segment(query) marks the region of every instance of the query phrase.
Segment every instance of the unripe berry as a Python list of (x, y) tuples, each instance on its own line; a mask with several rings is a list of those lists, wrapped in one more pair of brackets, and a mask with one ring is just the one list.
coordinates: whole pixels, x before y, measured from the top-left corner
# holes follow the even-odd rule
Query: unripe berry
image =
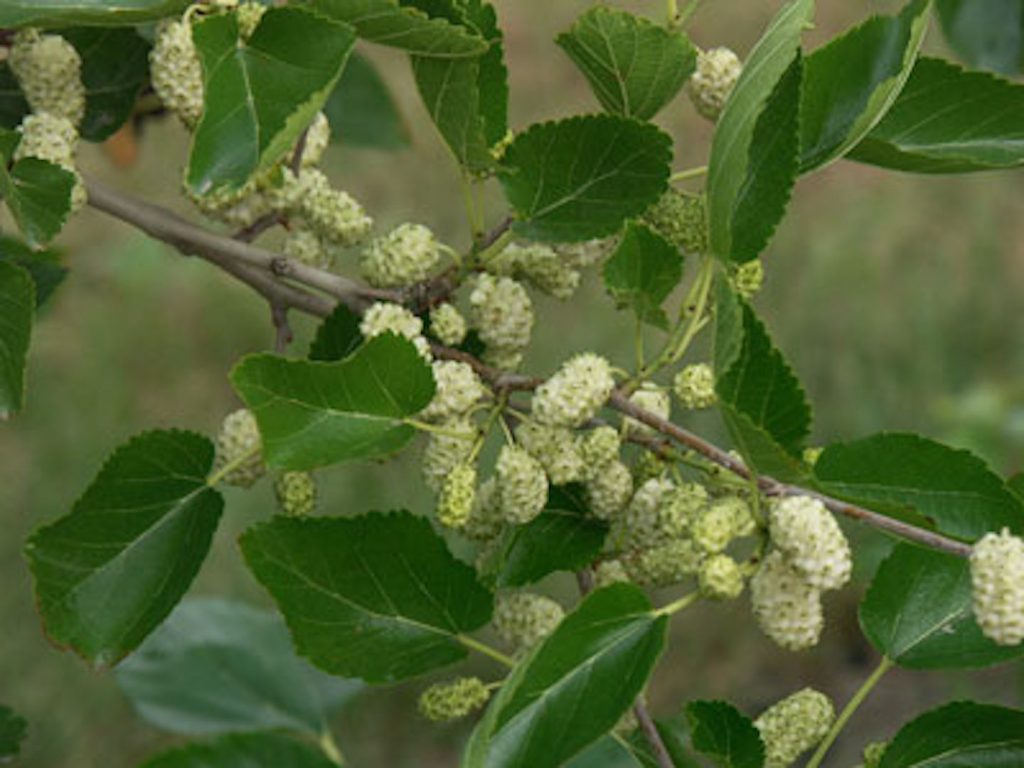
[(315, 481), (311, 473), (299, 471), (284, 472), (277, 478), (274, 484), (275, 495), (281, 511), (285, 514), (293, 516), (304, 516), (312, 514), (315, 510), (317, 499), (317, 491)]
[(493, 368), (503, 371), (515, 371), (521, 366), (524, 356), (524, 350), (519, 348), (488, 346), (484, 351), (481, 359), (487, 365)]
[(737, 598), (743, 592), (744, 582), (742, 570), (735, 560), (725, 554), (718, 554), (707, 558), (701, 564), (698, 574), (698, 582), (702, 594), (709, 598), (719, 600), (729, 600)]
[(465, 319), (453, 305), (447, 302), (439, 305), (430, 312), (430, 331), (442, 344), (449, 346), (457, 346), (465, 340), (467, 333), (467, 325)]
[(205, 216), (233, 227), (247, 227), (264, 216), (272, 213), (274, 209), (271, 199), (255, 180), (251, 180), (238, 190), (219, 190), (205, 194), (196, 194), (187, 184), (183, 184), (185, 194)]
[(692, 102), (699, 113), (706, 118), (713, 121), (717, 120), (742, 70), (742, 64), (737, 55), (727, 48), (720, 47), (705, 51), (701, 51), (698, 56), (696, 70), (688, 82), (687, 89)]
[(573, 433), (567, 429), (539, 424), (535, 422), (524, 422), (517, 427), (515, 434), (517, 441), (541, 464), (553, 485), (562, 485), (583, 480), (585, 467)]
[(423, 454), (421, 468), (425, 483), (434, 493), (440, 493), (445, 479), (455, 468), (468, 460), (472, 452), (478, 432), (472, 421), (464, 417), (457, 417), (442, 424), (443, 433), (432, 433), (429, 437)]
[(582, 353), (568, 360), (557, 373), (546, 381), (536, 390), (532, 402), (532, 412), (535, 418), (542, 423), (571, 427), (578, 427), (598, 413), (610, 396), (615, 384), (609, 363), (602, 357), (589, 353)]
[(705, 199), (684, 194), (674, 189), (669, 189), (662, 197), (643, 214), (642, 221), (679, 249), (689, 254), (700, 254), (708, 252), (706, 210)]
[(20, 127), (21, 138), (14, 154), (15, 161), (30, 157), (41, 159), (55, 164), (72, 174), (75, 180), (71, 193), (69, 214), (77, 213), (87, 202), (87, 194), (82, 178), (75, 165), (75, 158), (78, 142), (78, 132), (67, 118), (42, 112), (28, 115), (24, 118)]
[(466, 537), (478, 542), (490, 542), (496, 539), (503, 529), (505, 522), (502, 517), (499, 502), (496, 479), (492, 476), (482, 483), (476, 491), (473, 506), (469, 517), (460, 532)]
[[(690, 484), (679, 489), (672, 481), (661, 478), (654, 478), (647, 481), (638, 488), (624, 513), (615, 520), (609, 539), (617, 548), (627, 550), (653, 547), (664, 543), (669, 540), (681, 538), (689, 528), (694, 506), (702, 505), (705, 494), (702, 487)], [(699, 489), (699, 495), (691, 496), (690, 489)]]
[(864, 747), (862, 755), (863, 760), (863, 764), (861, 768), (879, 768), (883, 757), (889, 745), (888, 742), (883, 742), (871, 742)]
[(481, 274), (470, 296), (470, 322), (486, 345), (513, 356), (510, 361), (528, 345), (534, 321), (533, 306), (524, 287), (511, 278)]
[(605, 260), (615, 249), (619, 242), (618, 236), (606, 238), (596, 239), (583, 242), (557, 245), (554, 249), (569, 267), (580, 270), (597, 265)]
[(426, 279), (440, 260), (440, 246), (430, 229), (419, 224), (406, 223), (400, 225), (389, 233), (372, 241), (362, 254), (360, 264), (362, 275), (372, 286), (383, 288), (395, 288), (406, 287)]
[(429, 344), (422, 335), (423, 325), (419, 318), (400, 305), (388, 302), (376, 302), (366, 310), (360, 323), (360, 330), (364, 337), (369, 339), (387, 332), (394, 333), (404, 337), (412, 342), (422, 357), (427, 360), (431, 359)]
[(764, 277), (763, 263), (757, 258), (740, 265), (732, 275), (730, 281), (736, 293), (745, 300), (750, 300), (759, 293), (763, 285)]
[(649, 480), (661, 478), (665, 477), (667, 469), (667, 464), (652, 451), (644, 451), (640, 455), (634, 462), (632, 471), (634, 479), (634, 483), (639, 487)]
[(735, 513), (732, 505), (715, 502), (700, 513), (692, 525), (692, 536), (697, 546), (703, 551), (709, 554), (722, 553), (736, 536), (736, 522)]
[(606, 520), (612, 519), (618, 515), (629, 501), (633, 493), (633, 479), (628, 467), (620, 461), (616, 459), (602, 466), (599, 472), (589, 473), (586, 482), (587, 496), (591, 513), (599, 519)]
[(1019, 645), (1024, 639), (1024, 539), (1012, 535), (1005, 527), (1000, 534), (988, 533), (974, 545), (970, 559), (971, 578), (973, 591), (973, 609), (976, 620), (985, 635), (999, 645), (1008, 646)]
[(757, 524), (749, 503), (743, 498), (739, 496), (726, 496), (715, 501), (715, 506), (729, 509), (733, 522), (733, 535), (735, 539), (752, 535), (757, 529)]
[(676, 584), (697, 573), (703, 559), (703, 555), (690, 539), (679, 539), (648, 549), (632, 553), (622, 558), (623, 562), (632, 581), (642, 586), (662, 587)]
[(153, 87), (163, 104), (176, 115), (189, 130), (195, 129), (201, 117), (204, 106), (204, 84), (201, 62), (192, 37), (191, 24), (187, 21), (176, 20), (165, 22), (159, 27), (154, 45), (150, 53), (150, 70)]
[(324, 247), (318, 235), (311, 231), (303, 228), (294, 228), (287, 236), (284, 242), (282, 250), (286, 256), (307, 265), (323, 269), (327, 268), (331, 265), (332, 257)]
[(547, 503), (548, 489), (548, 480), (540, 463), (521, 447), (507, 445), (502, 448), (495, 467), (499, 502), (502, 516), (508, 523), (516, 525), (527, 523), (539, 515)]
[(436, 386), (436, 393), (430, 404), (421, 412), (420, 417), (425, 420), (432, 421), (448, 418), (466, 413), (486, 395), (487, 391), (478, 375), (467, 363), (456, 361), (436, 361), (431, 365)]
[(243, 40), (248, 40), (256, 30), (267, 8), (268, 7), (259, 2), (243, 2), (238, 4), (235, 11), (240, 35)]
[(448, 528), (459, 529), (465, 526), (471, 515), (474, 505), (477, 476), (477, 472), (474, 465), (467, 463), (456, 466), (445, 479), (442, 486), (437, 507), (437, 517), (439, 522)]
[(629, 582), (629, 576), (625, 567), (621, 560), (615, 559), (600, 562), (594, 569), (594, 588), (598, 589), (618, 583), (625, 583)]
[(621, 441), (618, 431), (612, 427), (604, 425), (587, 432), (580, 440), (580, 452), (586, 468), (588, 475), (599, 474), (607, 464), (618, 460), (621, 447)]
[(818, 460), (824, 451), (824, 447), (806, 447), (802, 453), (802, 460), (811, 467), (815, 466)]
[(789, 768), (801, 754), (817, 746), (829, 731), (835, 719), (835, 711), (832, 703), (827, 696), (811, 688), (805, 688), (780, 701), (761, 714), (754, 723), (765, 746), (765, 768)]
[(716, 401), (714, 375), (709, 365), (701, 363), (688, 365), (677, 374), (673, 381), (673, 391), (686, 409), (696, 410), (711, 407)]
[(569, 299), (578, 287), (580, 282), (580, 273), (574, 269), (551, 247), (541, 244), (510, 244), (496, 257), (487, 263), (487, 270), (497, 274), (524, 279), (539, 290), (561, 300)]
[(361, 244), (370, 233), (373, 223), (360, 204), (346, 192), (334, 189), (325, 175), (317, 169), (305, 168), (296, 176), (288, 169), (284, 169), (282, 184), (274, 193), (274, 204), (277, 209), (301, 216), (312, 229), (324, 239), (340, 247), (350, 247)]
[(490, 697), (489, 689), (483, 681), (474, 677), (456, 679), (446, 683), (436, 684), (426, 689), (419, 698), (418, 707), (422, 715), (433, 722), (446, 722), (462, 718), (483, 707)]
[(838, 589), (848, 582), (852, 569), (852, 557), (850, 547), (836, 520), (819, 500), (805, 496), (784, 498), (774, 505), (770, 513), (770, 533), (773, 544), (781, 551), (792, 568), (811, 586), (822, 591)]
[[(669, 419), (671, 406), (669, 393), (654, 384), (649, 382), (645, 382), (629, 397), (630, 403), (665, 420)], [(653, 435), (656, 431), (651, 427), (627, 416), (624, 420), (625, 430), (627, 434)]]
[(86, 108), (85, 89), (81, 80), (81, 59), (75, 48), (61, 36), (52, 34), (41, 34), (35, 30), (26, 30), (17, 34), (9, 53), (8, 62), (19, 83), (29, 105), (34, 113), (46, 113), (69, 120), (74, 127), (81, 123)]
[(564, 611), (558, 603), (544, 596), (527, 592), (511, 592), (498, 595), (495, 604), (493, 622), (496, 631), (505, 642), (519, 650), (524, 651), (530, 649), (554, 631), (564, 616)]
[(261, 452), (261, 437), (255, 417), (248, 409), (239, 409), (228, 415), (224, 420), (216, 440), (215, 470), (219, 471), (248, 455), (249, 457), (223, 477), (223, 482), (240, 487), (250, 487), (265, 474), (266, 469)]
[(774, 550), (765, 559), (750, 582), (751, 603), (755, 617), (762, 631), (779, 646), (794, 651), (812, 647), (817, 643), (824, 625), (824, 620), (819, 591), (805, 582), (785, 560), (780, 552)]

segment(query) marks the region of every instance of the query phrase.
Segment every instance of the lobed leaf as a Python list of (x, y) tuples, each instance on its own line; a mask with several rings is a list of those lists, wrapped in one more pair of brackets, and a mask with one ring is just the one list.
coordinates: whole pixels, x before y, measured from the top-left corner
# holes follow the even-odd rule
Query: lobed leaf
[(7, 419), (22, 408), (25, 400), (26, 378), (26, 365), (36, 303), (36, 289), (30, 274), (19, 265), (5, 261), (0, 261), (0, 420)]
[(678, 249), (649, 227), (630, 221), (616, 250), (606, 261), (603, 270), (605, 287), (619, 306), (632, 308), (639, 320), (662, 329), (668, 329), (668, 319), (661, 306), (682, 279), (683, 258)]
[(48, 635), (58, 645), (71, 647), (87, 660), (101, 664), (114, 664), (132, 650), (165, 619), (190, 585), (206, 555), (223, 506), (222, 496), (206, 484), (214, 460), (214, 447), (207, 438), (193, 433), (177, 431), (154, 431), (141, 434), (116, 450), (68, 515), (36, 531), (29, 539), (25, 552), (34, 578), (37, 603)]
[(966, 766), (983, 766), (987, 768), (1015, 768), (1024, 763), (1024, 711), (966, 701), (951, 703), (921, 715), (903, 727), (887, 747), (878, 768), (962, 768)]
[(467, 653), (457, 636), (479, 629), (491, 619), (493, 596), (479, 584), (472, 568), (457, 560), (425, 519), (403, 512), (388, 514), (375, 513), (353, 518), (276, 518), (248, 529), (240, 540), (248, 566), (277, 603), (288, 624), (298, 652), (327, 672), (377, 683), (400, 681), (461, 660)]
[(696, 67), (696, 49), (685, 35), (625, 11), (597, 5), (580, 16), (569, 31), (558, 36), (557, 42), (583, 73), (602, 106), (609, 112), (648, 121), (674, 98)]
[(407, 339), (389, 333), (368, 341), (346, 359), (335, 362), (293, 361), (267, 354), (250, 356), (242, 361), (231, 374), (232, 383), (259, 423), (266, 463), (284, 469), (309, 469), (349, 460), (384, 456), (401, 449), (416, 433), (405, 421), (428, 405), (436, 390), (431, 369)]

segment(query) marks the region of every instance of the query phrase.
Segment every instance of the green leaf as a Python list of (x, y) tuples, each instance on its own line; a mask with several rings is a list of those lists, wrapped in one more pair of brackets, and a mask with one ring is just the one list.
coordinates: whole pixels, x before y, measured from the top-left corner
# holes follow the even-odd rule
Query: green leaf
[(1024, 85), (1014, 84), (981, 72), (969, 72), (943, 60), (922, 58), (917, 63), (904, 89), (883, 120), (848, 154), (851, 159), (888, 168), (919, 173), (960, 173), (1018, 167), (1024, 163)]
[(557, 42), (583, 73), (601, 104), (609, 112), (648, 121), (675, 97), (696, 66), (696, 50), (686, 36), (628, 12), (597, 5), (580, 16), (569, 31), (558, 36)]
[(6, 419), (24, 407), (26, 379), (26, 363), (36, 303), (35, 287), (29, 273), (17, 265), (0, 260), (0, 334), (0, 420)]
[(464, 757), (463, 768), (555, 768), (609, 731), (634, 702), (646, 682), (665, 644), (668, 618), (654, 613), (647, 598), (635, 585), (617, 584), (589, 594), (546, 640), (515, 667), (473, 732)]
[(146, 722), (164, 730), (184, 734), (213, 734), (268, 729), (299, 731), (318, 737), (326, 729), (329, 712), (351, 699), (363, 687), (359, 682), (337, 679), (315, 669), (295, 655), (286, 627), (278, 615), (237, 602), (206, 598), (184, 601), (171, 615), (116, 671), (117, 682)]
[(877, 502), (908, 507), (925, 517), (942, 533), (972, 541), (987, 533), (1006, 527), (1018, 534), (1024, 533), (1024, 510), (1019, 499), (1007, 489), (1003, 480), (980, 459), (965, 450), (955, 449), (916, 435), (884, 433), (852, 442), (829, 445), (815, 464), (814, 471), (822, 489), (829, 494), (868, 505)]
[(348, 460), (385, 456), (400, 450), (416, 433), (405, 421), (428, 405), (436, 390), (431, 369), (407, 339), (389, 333), (371, 339), (345, 360), (327, 363), (288, 360), (268, 354), (250, 356), (242, 361), (231, 374), (232, 383), (259, 423), (267, 464), (284, 469), (304, 470)]
[(605, 524), (589, 516), (582, 486), (559, 486), (551, 488), (545, 510), (536, 518), (525, 525), (508, 527), (498, 551), (497, 586), (501, 588), (530, 585), (557, 571), (576, 571), (588, 565), (601, 552), (608, 529)]
[(1007, 75), (1024, 73), (1024, 0), (987, 0), (983, 3), (972, 0), (936, 0), (936, 11), (944, 33), (951, 46), (962, 59), (972, 67), (991, 70)]
[(311, 344), (308, 358), (313, 361), (333, 362), (348, 358), (364, 341), (360, 326), (360, 318), (344, 304), (339, 303), (329, 316), (321, 323)]
[(7, 61), (2, 61), (0, 65), (0, 128), (13, 129), (17, 128), (25, 117), (30, 114), (31, 110), (17, 80), (12, 71)]
[(903, 727), (888, 746), (878, 768), (982, 768), (1017, 768), (1024, 763), (1024, 711), (965, 701), (951, 703), (922, 715)]
[(53, 250), (34, 250), (19, 240), (0, 234), (0, 261), (23, 268), (30, 275), (35, 285), (35, 303), (37, 308), (43, 305), (60, 285), (68, 274), (68, 269), (62, 265), (59, 253)]
[(119, 129), (131, 116), (137, 98), (148, 77), (148, 57), (150, 46), (133, 28), (78, 28), (66, 30), (61, 34), (77, 49), (82, 61), (82, 80), (86, 90), (86, 112), (78, 133), (85, 139), (96, 142), (105, 140)]
[(25, 739), (27, 728), (27, 722), (6, 706), (0, 705), (0, 761), (4, 761), (19, 754), (21, 742)]
[(274, 598), (289, 625), (298, 653), (328, 672), (379, 684), (409, 678), (463, 659), (467, 653), (457, 636), (479, 629), (491, 619), (493, 596), (479, 584), (472, 568), (454, 558), (426, 519), (405, 512), (388, 514), (375, 513), (354, 518), (276, 518), (248, 529), (240, 541), (248, 566)]
[(255, 173), (268, 169), (290, 150), (295, 141), (325, 103), (338, 80), (356, 37), (351, 27), (298, 7), (269, 8), (249, 40), (242, 41), (234, 14), (213, 15), (193, 25), (193, 37), (204, 68), (204, 111), (194, 137), (187, 176), (188, 185), (198, 194), (207, 194), (218, 188), (239, 188)]
[(668, 319), (661, 306), (682, 279), (683, 258), (679, 250), (660, 235), (642, 224), (631, 222), (627, 227), (618, 247), (605, 263), (603, 270), (605, 287), (614, 298), (619, 306), (632, 308), (639, 320), (663, 329), (668, 329)]
[(208, 744), (193, 744), (166, 752), (143, 763), (139, 768), (337, 768), (336, 764), (314, 747), (284, 734), (272, 732), (249, 733), (226, 735)]
[(397, 149), (409, 145), (408, 132), (390, 91), (373, 64), (363, 56), (353, 52), (336, 86), (323, 108), (331, 125), (332, 139), (350, 146), (384, 149)]
[(486, 41), (489, 47), (485, 53), (475, 58), (444, 59), (421, 56), (412, 56), (413, 72), (420, 94), (435, 125), (458, 162), (473, 172), (486, 172), (496, 164), (490, 148), (505, 137), (507, 130), (508, 85), (503, 53), (502, 35), (493, 6), (478, 0), (465, 0), (459, 6), (451, 5), (452, 21), (457, 21)]
[(432, 18), (421, 10), (393, 0), (313, 0), (312, 6), (325, 16), (351, 24), (357, 31), (359, 37), (380, 44), (402, 49), (412, 54), (448, 58), (480, 55), (486, 51), (487, 43), (468, 29), (441, 18)]
[(804, 441), (810, 429), (811, 414), (804, 390), (781, 354), (773, 345), (764, 326), (747, 304), (736, 297), (723, 279), (716, 284), (716, 317), (715, 342), (716, 389), (721, 413), (736, 446), (747, 462), (759, 472), (785, 480), (797, 480), (807, 474), (800, 457)]
[(592, 115), (534, 125), (516, 138), (505, 153), (499, 175), (508, 199), (518, 216), (513, 229), (523, 237), (543, 241), (578, 241), (614, 234), (627, 219), (639, 215), (658, 199), (667, 186), (672, 156), (670, 138), (654, 126), (611, 115)]
[(761, 768), (764, 763), (764, 747), (758, 731), (751, 720), (727, 703), (719, 701), (696, 701), (687, 705), (686, 714), (690, 724), (693, 748), (711, 758), (715, 764), (724, 768)]
[(89, 25), (109, 27), (116, 26), (129, 26), (178, 14), (190, 4), (191, 0), (3, 0), (0, 4), (0, 27), (59, 27)]
[(932, 0), (912, 0), (898, 16), (876, 16), (817, 50), (806, 59), (800, 108), (801, 124), (801, 172), (806, 172), (822, 166), (843, 155), (863, 138), (884, 116), (899, 94), (911, 72), (927, 28), (927, 15)]
[[(666, 720), (655, 719), (655, 726), (667, 750), (675, 768), (701, 768), (702, 764), (693, 756), (688, 722), (680, 715)], [(628, 737), (628, 744), (637, 763), (643, 768), (661, 768), (659, 761), (642, 731), (638, 728)]]
[(882, 563), (860, 607), (860, 622), (866, 637), (883, 654), (901, 666), (918, 669), (963, 668), (988, 666), (1024, 656), (1024, 647), (999, 646), (984, 636), (973, 618), (969, 561), (961, 558), (901, 542)]
[(71, 195), (75, 182), (74, 176), (67, 170), (49, 162), (31, 157), (21, 159), (11, 164), (13, 154), (20, 140), (20, 135), (12, 131), (0, 130), (0, 196), (4, 199), (11, 214), (31, 246), (42, 246), (49, 242), (62, 228), (70, 211)]
[[(798, 57), (802, 31), (810, 23), (814, 9), (814, 0), (791, 0), (782, 8), (751, 53), (718, 121), (712, 145), (708, 176), (709, 231), (711, 251), (723, 259), (741, 261), (752, 257), (745, 253), (737, 254), (733, 241), (737, 228), (735, 224), (737, 210), (745, 206), (767, 205), (771, 214), (764, 221), (773, 229), (789, 195), (788, 187), (784, 186), (766, 199), (751, 196), (749, 188), (762, 173), (766, 180), (758, 187), (764, 194), (773, 191), (766, 177), (778, 178), (794, 162), (789, 156), (791, 141), (786, 124), (793, 121), (792, 107), (787, 114), (786, 108), (796, 75), (792, 69)], [(789, 82), (778, 88), (788, 72)], [(779, 119), (783, 125), (773, 125)]]
[(33, 576), (38, 607), (48, 634), (56, 644), (70, 647), (91, 662), (113, 665), (132, 650), (165, 619), (190, 585), (206, 555), (223, 506), (222, 497), (205, 482), (214, 459), (214, 447), (206, 437), (182, 431), (154, 431), (140, 435), (116, 450), (68, 516), (37, 530), (28, 541), (26, 553)]

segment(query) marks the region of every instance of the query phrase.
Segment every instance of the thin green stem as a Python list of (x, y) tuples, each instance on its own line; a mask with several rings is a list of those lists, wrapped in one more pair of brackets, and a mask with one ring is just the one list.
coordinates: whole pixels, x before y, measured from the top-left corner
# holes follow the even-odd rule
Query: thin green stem
[(675, 28), (679, 19), (679, 12), (677, 0), (666, 0), (666, 4), (667, 26), (670, 28)]
[(501, 253), (511, 242), (515, 235), (511, 230), (506, 230), (489, 246), (478, 253), (475, 259), (476, 263), (480, 265), (485, 265), (488, 261)]
[(639, 377), (645, 366), (645, 356), (643, 323), (638, 315), (635, 322), (634, 335), (634, 343), (636, 372)]
[(478, 205), (475, 186), (471, 177), (467, 174), (463, 174), (461, 180), (461, 184), (467, 219), (471, 230), (473, 240), (476, 241), (484, 235), (484, 230), (483, 217)]
[(492, 429), (497, 421), (503, 421), (500, 417), (507, 405), (508, 397), (507, 393), (503, 393), (499, 398), (492, 409), (479, 435), (470, 455), (469, 461), (475, 461), (483, 447)]
[(515, 662), (511, 657), (488, 645), (469, 636), (461, 634), (457, 636), (458, 641), (471, 650), (475, 651), (492, 659), (506, 667), (511, 668), (515, 666)]
[(708, 172), (708, 166), (705, 165), (688, 169), (675, 173), (670, 176), (670, 182), (674, 183), (700, 177), (704, 175)]
[(329, 760), (339, 766), (345, 766), (345, 759), (332, 733), (326, 729), (320, 735), (319, 745), (322, 751)]
[(887, 657), (883, 657), (880, 663), (848, 702), (831, 728), (807, 764), (805, 768), (819, 768), (824, 758), (838, 736), (847, 724), (853, 715), (893, 664)]
[(684, 26), (699, 7), (701, 4), (702, 0), (690, 0), (687, 6), (678, 14), (675, 27), (680, 28)]
[(699, 590), (695, 590), (664, 606), (655, 612), (657, 616), (671, 616), (684, 610), (696, 602), (701, 598), (701, 594)]
[(260, 453), (262, 447), (258, 445), (247, 451), (226, 464), (208, 477), (206, 482), (208, 487), (213, 487), (220, 483), (227, 476), (252, 459)]

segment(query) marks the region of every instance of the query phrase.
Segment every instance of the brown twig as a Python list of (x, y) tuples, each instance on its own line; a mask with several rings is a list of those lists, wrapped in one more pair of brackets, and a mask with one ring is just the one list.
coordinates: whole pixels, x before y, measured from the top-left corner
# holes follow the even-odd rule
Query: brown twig
[(659, 768), (675, 768), (675, 765), (661, 736), (642, 698), (638, 698), (633, 708), (640, 730), (653, 751), (653, 755), (658, 764)]
[(271, 315), (272, 323), (275, 329), (275, 353), (279, 355), (283, 355), (287, 352), (287, 348), (294, 339), (294, 335), (289, 322), (288, 313), (288, 307), (277, 304), (271, 304)]

